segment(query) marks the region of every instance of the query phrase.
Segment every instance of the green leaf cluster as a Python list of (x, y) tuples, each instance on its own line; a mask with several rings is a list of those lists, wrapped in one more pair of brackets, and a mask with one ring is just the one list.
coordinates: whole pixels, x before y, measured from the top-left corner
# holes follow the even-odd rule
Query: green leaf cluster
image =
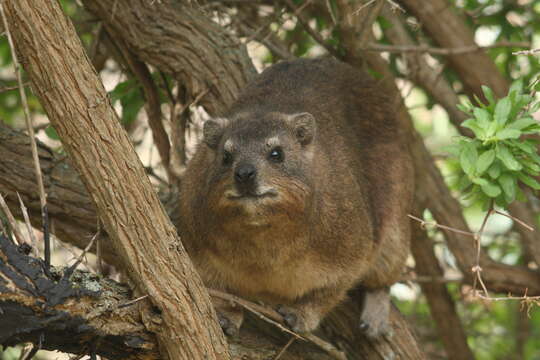
[(493, 200), (497, 206), (505, 208), (516, 199), (524, 200), (525, 198), (519, 186), (520, 183), (535, 190), (540, 190), (540, 184), (534, 177), (540, 175), (540, 157), (537, 152), (538, 139), (523, 137), (527, 135), (540, 133), (540, 123), (533, 118), (532, 114), (540, 109), (540, 102), (534, 100), (533, 96), (524, 92), (523, 81), (519, 80), (513, 83), (507, 96), (501, 99), (496, 99), (491, 89), (484, 86), (482, 88), (487, 104), (476, 98), (477, 107), (468, 100), (464, 101), (457, 107), (471, 117), (461, 124), (472, 131), (474, 137), (459, 137), (456, 145), (449, 149), (459, 160), (459, 165), (462, 171), (462, 175), (458, 183), (458, 189), (464, 193), (466, 198), (481, 202), (486, 207)]

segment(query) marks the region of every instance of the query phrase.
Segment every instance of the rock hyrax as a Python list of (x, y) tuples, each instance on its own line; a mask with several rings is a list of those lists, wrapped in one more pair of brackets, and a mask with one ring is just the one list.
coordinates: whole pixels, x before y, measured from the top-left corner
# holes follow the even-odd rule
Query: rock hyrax
[[(282, 62), (267, 69), (248, 85), (227, 113), (205, 122), (203, 133), (203, 142), (190, 162), (182, 186), (180, 206), (182, 239), (207, 286), (277, 306), (293, 330), (307, 333), (317, 328), (322, 318), (346, 296), (348, 290), (358, 285), (366, 291), (361, 326), (369, 336), (376, 336), (388, 330), (389, 295), (387, 288), (399, 278), (408, 253), (409, 223), (407, 216), (411, 202), (413, 177), (409, 154), (399, 136), (393, 103), (366, 74), (330, 58)], [(229, 332), (239, 326), (240, 318), (223, 322)]]

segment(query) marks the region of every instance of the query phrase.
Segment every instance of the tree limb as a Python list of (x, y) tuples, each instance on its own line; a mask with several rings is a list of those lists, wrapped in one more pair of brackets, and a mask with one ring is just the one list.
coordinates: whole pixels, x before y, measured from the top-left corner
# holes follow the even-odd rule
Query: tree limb
[(151, 301), (162, 313), (164, 322), (157, 333), (162, 356), (172, 359), (229, 359), (226, 343), (207, 293), (200, 279), (178, 239), (175, 229), (167, 217), (119, 120), (95, 71), (91, 66), (80, 41), (72, 25), (57, 2), (45, 1), (7, 0), (4, 8), (15, 42), (17, 52), (32, 84), (32, 88), (49, 117), (86, 186), (116, 251), (120, 256), (123, 267), (142, 293), (148, 294)]

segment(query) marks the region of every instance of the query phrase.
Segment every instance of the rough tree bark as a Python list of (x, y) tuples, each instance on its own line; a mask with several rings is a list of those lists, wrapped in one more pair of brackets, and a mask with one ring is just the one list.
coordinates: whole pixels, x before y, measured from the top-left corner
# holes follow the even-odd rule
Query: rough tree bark
[[(131, 300), (131, 291), (125, 286), (89, 273), (73, 272), (73, 268), (54, 269), (52, 279), (44, 274), (42, 261), (29, 257), (23, 253), (23, 247), (17, 247), (4, 236), (0, 236), (0, 316), (0, 343), (8, 346), (24, 342), (40, 343), (43, 349), (58, 350), (82, 355), (93, 352), (111, 359), (134, 359), (155, 360), (163, 358), (159, 353), (155, 336), (146, 325), (151, 322), (153, 328), (162, 322), (161, 316), (153, 311), (148, 299)], [(366, 341), (355, 331), (360, 314), (358, 305), (350, 301), (343, 304), (325, 321), (319, 334), (338, 345), (347, 353), (349, 359), (385, 359), (389, 356), (398, 359), (425, 359), (416, 346), (406, 323), (397, 310), (392, 309), (391, 320), (395, 335), (391, 338), (384, 338), (375, 343)], [(252, 315), (248, 314), (246, 322), (238, 337), (229, 340), (231, 356), (235, 359), (263, 360), (277, 357), (292, 336)], [(281, 358), (285, 360), (316, 359), (320, 360), (343, 359), (334, 348), (332, 354), (312, 342), (297, 340)], [(277, 321), (284, 322), (279, 315)]]
[(40, 100), (88, 190), (126, 272), (132, 279), (141, 293), (148, 294), (152, 302), (163, 315), (163, 325), (155, 329), (163, 358), (174, 359), (228, 359), (227, 346), (205, 289), (178, 239), (175, 229), (167, 217), (125, 132), (122, 128), (98, 76), (91, 66), (72, 25), (62, 11), (58, 2), (49, 0), (33, 1), (10, 1), (4, 1), (4, 8), (16, 46), (16, 51), (31, 81), (33, 90)]

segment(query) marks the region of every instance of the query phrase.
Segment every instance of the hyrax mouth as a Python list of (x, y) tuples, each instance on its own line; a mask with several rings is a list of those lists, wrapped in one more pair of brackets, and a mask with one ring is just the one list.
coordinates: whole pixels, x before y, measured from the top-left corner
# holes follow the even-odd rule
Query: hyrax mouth
[(276, 191), (272, 189), (263, 192), (247, 191), (243, 192), (239, 192), (235, 190), (225, 192), (225, 197), (230, 200), (247, 201), (256, 201), (269, 198), (274, 198), (278, 195)]

